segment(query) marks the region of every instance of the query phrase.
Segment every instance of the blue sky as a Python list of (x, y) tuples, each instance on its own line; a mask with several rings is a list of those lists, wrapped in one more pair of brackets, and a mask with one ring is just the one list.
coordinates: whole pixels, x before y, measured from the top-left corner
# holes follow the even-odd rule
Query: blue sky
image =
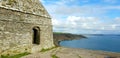
[(120, 34), (120, 0), (41, 0), (41, 1), (51, 16), (52, 17), (53, 29), (56, 32), (65, 32), (69, 33), (86, 34)]

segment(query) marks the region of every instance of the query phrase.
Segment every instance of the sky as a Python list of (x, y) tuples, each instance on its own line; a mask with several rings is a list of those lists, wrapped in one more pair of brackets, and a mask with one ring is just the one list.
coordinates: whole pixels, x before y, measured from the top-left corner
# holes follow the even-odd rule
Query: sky
[(64, 32), (68, 33), (83, 34), (120, 34), (120, 0), (40, 0), (50, 15), (51, 15), (53, 27), (53, 31), (56, 32)]

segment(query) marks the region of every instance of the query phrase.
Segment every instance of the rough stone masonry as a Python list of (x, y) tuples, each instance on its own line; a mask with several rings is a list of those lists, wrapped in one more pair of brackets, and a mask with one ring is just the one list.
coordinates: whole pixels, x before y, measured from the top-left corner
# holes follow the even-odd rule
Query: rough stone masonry
[(31, 52), (31, 53), (35, 52), (39, 52), (40, 50), (44, 48), (45, 49), (49, 48), (54, 47), (53, 40), (52, 27), (50, 15), (48, 13), (39, 1), (40, 0), (0, 0), (0, 55), (8, 55), (20, 53), (27, 52)]

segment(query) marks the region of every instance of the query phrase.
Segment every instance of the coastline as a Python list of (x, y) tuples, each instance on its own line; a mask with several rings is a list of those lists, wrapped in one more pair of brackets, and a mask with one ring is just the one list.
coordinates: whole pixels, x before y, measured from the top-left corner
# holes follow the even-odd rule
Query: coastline
[(65, 33), (58, 33), (54, 32), (53, 34), (54, 44), (57, 46), (61, 46), (59, 44), (61, 41), (70, 40), (82, 39), (85, 38), (83, 39), (88, 38), (86, 36), (82, 35), (75, 34)]
[(53, 49), (43, 52), (40, 52), (32, 54), (22, 57), (23, 58), (55, 58), (53, 57), (60, 58), (120, 58), (120, 53), (112, 52), (104, 51), (96, 50), (92, 50), (77, 48), (73, 48), (61, 47), (59, 44), (60, 41), (69, 40), (76, 40), (77, 39), (88, 38), (82, 35), (80, 35), (65, 33), (55, 33), (53, 34), (55, 45), (57, 45), (57, 47)]

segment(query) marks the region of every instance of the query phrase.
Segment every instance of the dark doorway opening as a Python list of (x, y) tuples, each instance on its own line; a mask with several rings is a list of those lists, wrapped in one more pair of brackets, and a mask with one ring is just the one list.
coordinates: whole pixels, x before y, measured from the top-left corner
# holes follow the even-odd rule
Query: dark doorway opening
[(34, 27), (33, 30), (33, 44), (35, 44), (39, 45), (40, 43), (40, 31), (39, 27)]

